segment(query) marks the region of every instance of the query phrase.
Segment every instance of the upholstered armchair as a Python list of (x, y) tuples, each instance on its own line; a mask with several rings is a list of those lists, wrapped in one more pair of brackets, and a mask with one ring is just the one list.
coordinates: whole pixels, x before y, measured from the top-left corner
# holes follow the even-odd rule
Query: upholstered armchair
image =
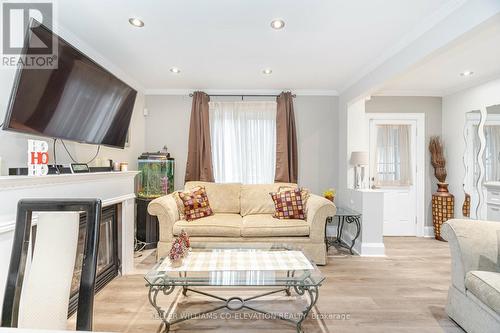
[(442, 228), (442, 235), (449, 243), (452, 259), (452, 268), (451, 285), (449, 289), (446, 311), (450, 317), (469, 333), (489, 333), (500, 332), (500, 222), (465, 220), (453, 219), (444, 224)]

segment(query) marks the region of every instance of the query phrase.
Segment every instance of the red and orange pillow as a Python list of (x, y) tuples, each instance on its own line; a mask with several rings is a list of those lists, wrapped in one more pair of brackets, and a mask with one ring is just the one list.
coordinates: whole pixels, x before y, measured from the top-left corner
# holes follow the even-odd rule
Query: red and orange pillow
[(205, 188), (202, 186), (198, 186), (189, 191), (180, 191), (175, 193), (174, 197), (176, 200), (180, 217), (180, 219), (184, 219), (190, 221), (213, 215), (213, 211), (210, 206), (207, 194)]
[(271, 192), (270, 194), (273, 200), (275, 207), (275, 212), (273, 217), (279, 219), (306, 219), (305, 208), (305, 204), (303, 200), (302, 190), (297, 188), (291, 189), (280, 190), (277, 192)]

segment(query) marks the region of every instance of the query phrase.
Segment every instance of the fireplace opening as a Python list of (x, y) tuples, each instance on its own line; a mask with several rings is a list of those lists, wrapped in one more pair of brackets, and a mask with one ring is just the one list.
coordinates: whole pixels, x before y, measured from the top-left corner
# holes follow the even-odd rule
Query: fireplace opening
[[(102, 209), (99, 240), (98, 259), (95, 289), (96, 293), (100, 290), (119, 274), (120, 264), (118, 253), (118, 223), (119, 216), (118, 211), (119, 205), (106, 206)], [(83, 253), (86, 231), (86, 213), (80, 214), (80, 228), (78, 238), (77, 252), (74, 269), (69, 303), (68, 316), (76, 312), (78, 304), (78, 293), (79, 289), (83, 258)]]

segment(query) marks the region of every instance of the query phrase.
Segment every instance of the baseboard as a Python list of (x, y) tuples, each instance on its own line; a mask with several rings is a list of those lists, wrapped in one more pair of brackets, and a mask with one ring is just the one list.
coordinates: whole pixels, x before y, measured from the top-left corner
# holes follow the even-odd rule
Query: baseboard
[(361, 253), (360, 255), (364, 257), (366, 256), (373, 257), (385, 257), (385, 247), (383, 243), (361, 243)]
[[(380, 257), (385, 257), (385, 248), (384, 243), (362, 243), (362, 235), (361, 235), (356, 241), (355, 245), (352, 250), (356, 254), (361, 256)], [(350, 244), (354, 236), (348, 228), (344, 228), (342, 236), (342, 241), (348, 244)], [(336, 227), (332, 226), (328, 226), (327, 234), (331, 236), (335, 235), (336, 231)]]
[(429, 237), (433, 238), (434, 236), (434, 227), (426, 226), (424, 228), (424, 236), (422, 237)]

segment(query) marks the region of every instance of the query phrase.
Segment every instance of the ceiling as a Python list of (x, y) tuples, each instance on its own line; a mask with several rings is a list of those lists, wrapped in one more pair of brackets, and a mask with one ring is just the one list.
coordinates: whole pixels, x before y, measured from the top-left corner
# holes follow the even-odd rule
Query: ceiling
[[(411, 95), (434, 96), (444, 96), (482, 83), (489, 80), (500, 77), (500, 15), (496, 15), (475, 29), (467, 33), (457, 40), (428, 57), (403, 74), (385, 84), (376, 95)], [(465, 71), (474, 71), (472, 76), (463, 76), (459, 74)]]
[[(223, 0), (177, 0), (173, 1), (149, 0), (75, 0), (57, 2), (56, 25), (71, 33), (133, 79), (146, 91), (163, 91), (177, 89), (284, 89), (339, 92), (396, 46), (405, 41), (449, 6), (451, 0), (273, 0), (252, 0), (245, 1)], [(269, 23), (275, 18), (283, 18), (287, 25), (281, 30), (272, 30)], [(140, 17), (145, 23), (144, 28), (136, 28), (127, 23), (130, 17)], [(181, 69), (181, 74), (173, 74), (168, 70), (174, 66)], [(273, 72), (270, 76), (262, 74), (263, 68), (271, 68)]]

